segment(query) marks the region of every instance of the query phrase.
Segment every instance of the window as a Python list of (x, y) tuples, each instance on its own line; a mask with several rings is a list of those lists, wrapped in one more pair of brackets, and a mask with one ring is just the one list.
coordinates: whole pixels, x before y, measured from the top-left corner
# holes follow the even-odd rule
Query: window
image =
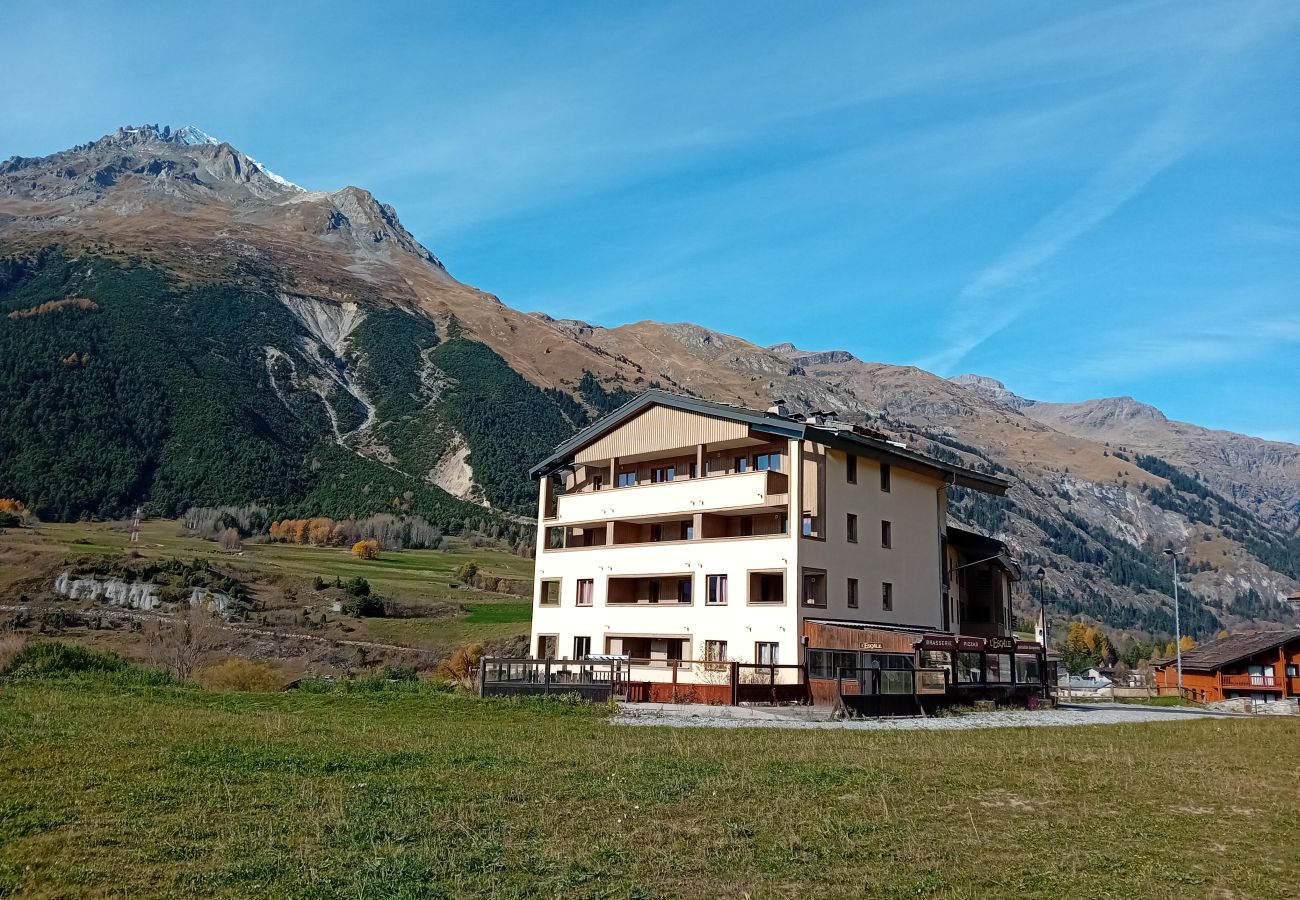
[(826, 607), (826, 576), (824, 571), (803, 570), (803, 603), (805, 606)]
[(1011, 654), (989, 653), (985, 656), (986, 666), (986, 683), (1010, 683), (1012, 679), (1012, 658)]
[(891, 467), (887, 464), (880, 464), (880, 490), (883, 492), (890, 492), (891, 488)]
[(663, 540), (663, 525), (655, 523), (650, 526), (650, 542), (659, 542)]
[(781, 471), (781, 454), (778, 452), (769, 452), (756, 455), (754, 459), (754, 468), (759, 471)]
[(594, 475), (592, 478), (592, 491), (599, 491), (603, 486), (603, 475)]
[(849, 608), (855, 609), (859, 607), (858, 590), (858, 580), (855, 578), (847, 578), (847, 604)]
[(660, 603), (660, 583), (657, 579), (649, 582), (648, 585), (648, 602), (654, 604)]
[(888, 549), (892, 549), (892, 525), (890, 521), (886, 520), (882, 520), (881, 525), (881, 540), (882, 548)]
[(724, 575), (708, 575), (706, 582), (707, 587), (706, 598), (706, 605), (727, 605), (727, 598), (728, 576)]
[(537, 658), (542, 659), (555, 659), (558, 655), (558, 635), (538, 635)]
[(809, 673), (810, 677), (827, 678), (835, 678), (842, 673), (848, 678), (856, 678), (856, 670), (858, 666), (857, 652), (851, 651), (816, 650), (810, 649), (807, 654)]
[(752, 536), (754, 532), (753, 527), (753, 516), (742, 516), (740, 520), (740, 532), (741, 536)]
[(847, 539), (849, 542), (856, 543), (858, 539), (858, 516), (849, 512), (847, 515)]
[(779, 604), (785, 602), (784, 591), (784, 574), (780, 572), (750, 572), (749, 602), (761, 604)]
[(857, 456), (849, 454), (846, 460), (846, 474), (848, 483), (853, 484), (857, 484)]
[(741, 456), (734, 459), (734, 472), (739, 473), (749, 472), (750, 468), (749, 457)]
[(668, 466), (653, 468), (651, 472), (651, 483), (661, 483), (674, 481), (675, 475), (675, 466)]
[(882, 609), (885, 611), (893, 611), (893, 587), (892, 583), (884, 582), (882, 585)]
[(728, 661), (728, 642), (724, 640), (704, 640), (704, 656), (703, 658), (706, 663), (722, 663)]
[(693, 540), (695, 536), (695, 531), (693, 521), (683, 521), (681, 525), (682, 537), (685, 540)]
[(755, 647), (755, 660), (757, 664), (767, 666), (775, 666), (779, 664), (779, 644), (775, 642), (756, 642)]
[(678, 579), (677, 590), (678, 603), (688, 604), (692, 603), (693, 597), (693, 580), (689, 578)]
[(1040, 682), (1040, 671), (1037, 657), (1022, 654), (1016, 656), (1014, 661), (1015, 669), (1015, 682), (1022, 684)]
[(1286, 673), (1287, 677), (1296, 677), (1300, 676), (1300, 666), (1289, 664), (1286, 667)]
[(554, 580), (543, 580), (541, 584), (539, 605), (543, 606), (560, 606), (560, 595), (561, 581), (557, 579)]
[(698, 468), (696, 462), (690, 462), (688, 465), (688, 478), (693, 479), (698, 478)]
[(802, 530), (801, 532), (803, 536), (810, 537), (814, 535), (814, 517), (810, 514), (804, 514), (802, 521)]
[(575, 636), (573, 648), (573, 659), (578, 660), (584, 659), (591, 653), (591, 638), (588, 636)]
[(594, 591), (594, 579), (579, 579), (577, 582), (577, 588), (576, 605), (580, 607), (589, 607), (593, 605)]
[(617, 487), (628, 487), (637, 485), (637, 474), (635, 470), (620, 472), (617, 477)]

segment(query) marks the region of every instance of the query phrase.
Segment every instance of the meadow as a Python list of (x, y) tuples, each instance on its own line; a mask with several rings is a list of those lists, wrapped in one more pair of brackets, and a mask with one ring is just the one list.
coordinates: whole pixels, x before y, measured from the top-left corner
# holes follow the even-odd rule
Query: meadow
[[(426, 605), (439, 614), (432, 618), (353, 619), (343, 637), (381, 642), (446, 654), (458, 646), (527, 635), (532, 601), (515, 595), (465, 589), (455, 573), (466, 562), (474, 562), (482, 571), (528, 583), (532, 580), (533, 561), (494, 548), (474, 547), (457, 537), (446, 537), (438, 550), (385, 551), (378, 560), (358, 560), (344, 548), (246, 541), (238, 554), (225, 553), (213, 542), (187, 536), (179, 521), (160, 519), (143, 522), (140, 542), (131, 545), (128, 530), (122, 523), (40, 523), (34, 527), (0, 532), (0, 603), (11, 602), (35, 576), (46, 590), (63, 561), (84, 556), (123, 556), (132, 552), (150, 558), (204, 559), (260, 582), (260, 597), (274, 606), (310, 606), (318, 612), (329, 610), (326, 598), (313, 596), (312, 586), (318, 577), (330, 584), (358, 577), (366, 579), (375, 593), (409, 604)], [(285, 590), (293, 591), (293, 600), (286, 600)]]
[(481, 701), (420, 683), (367, 690), (294, 691), (274, 694), (218, 693), (102, 675), (0, 681), (0, 895), (29, 897), (564, 898), (905, 898), (1293, 898), (1300, 894), (1300, 786), (1296, 758), (1300, 721), (1232, 719), (1136, 725), (937, 732), (863, 732), (633, 728), (611, 724), (605, 710), (553, 702)]

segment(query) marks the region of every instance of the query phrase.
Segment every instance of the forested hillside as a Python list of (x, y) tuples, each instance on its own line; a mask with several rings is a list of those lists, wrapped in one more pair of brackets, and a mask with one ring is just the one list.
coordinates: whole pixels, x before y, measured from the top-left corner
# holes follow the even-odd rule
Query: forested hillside
[[(343, 517), (398, 509), (422, 516), (446, 529), (458, 530), (465, 519), (502, 522), (498, 514), (454, 498), (422, 477), (445, 450), (450, 432), (462, 434), (470, 447), (469, 463), (486, 499), (496, 511), (526, 511), (536, 496), (526, 474), (536, 447), (558, 444), (573, 429), (555, 401), (519, 376), (490, 349), (455, 330), (442, 341), (432, 322), (391, 308), (370, 316), (352, 333), (346, 354), (324, 361), (342, 372), (352, 366), (379, 416), (372, 434), (356, 434), (367, 414), (356, 398), (341, 389), (322, 390), (294, 373), (311, 371), (318, 363), (300, 320), (270, 291), (243, 282), (186, 287), (135, 260), (71, 259), (52, 250), (0, 261), (0, 494), (22, 497), (40, 518), (124, 517), (140, 502), (157, 515), (175, 516), (189, 506), (265, 505), (278, 517), (320, 515)], [(332, 441), (328, 406), (353, 439)], [(55, 305), (71, 296), (88, 302)]]

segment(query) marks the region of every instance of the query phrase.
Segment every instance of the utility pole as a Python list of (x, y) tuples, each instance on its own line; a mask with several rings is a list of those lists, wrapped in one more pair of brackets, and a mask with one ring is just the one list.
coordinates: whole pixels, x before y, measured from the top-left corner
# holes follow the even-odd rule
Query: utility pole
[(1179, 598), (1178, 555), (1172, 546), (1168, 546), (1163, 552), (1171, 557), (1173, 562), (1173, 587), (1174, 609), (1175, 639), (1176, 662), (1179, 697), (1183, 697), (1183, 671), (1181, 653), (1181, 635), (1179, 605)]
[(142, 508), (138, 505), (135, 509), (131, 525), (130, 544), (138, 544), (140, 539), (140, 524)]

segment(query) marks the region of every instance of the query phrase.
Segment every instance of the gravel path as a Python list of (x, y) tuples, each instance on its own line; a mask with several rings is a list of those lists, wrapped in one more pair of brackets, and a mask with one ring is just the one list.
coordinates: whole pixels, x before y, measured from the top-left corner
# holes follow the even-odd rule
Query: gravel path
[(827, 711), (805, 708), (732, 708), (661, 704), (624, 705), (612, 720), (617, 724), (643, 726), (739, 728), (749, 727), (840, 730), (959, 730), (987, 728), (1122, 724), (1144, 722), (1173, 722), (1222, 717), (1226, 714), (1185, 707), (1179, 708), (1113, 704), (1061, 705), (1058, 709), (1032, 710), (1004, 710), (936, 718), (890, 718), (835, 721), (827, 719)]

